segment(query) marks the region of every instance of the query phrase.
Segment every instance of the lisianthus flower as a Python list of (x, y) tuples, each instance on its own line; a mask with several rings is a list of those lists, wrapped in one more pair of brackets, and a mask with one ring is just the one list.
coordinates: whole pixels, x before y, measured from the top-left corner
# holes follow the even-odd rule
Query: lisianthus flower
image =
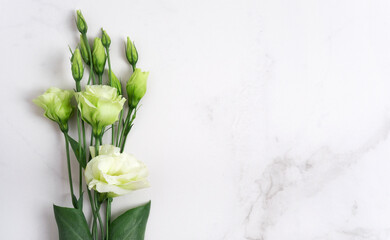
[(44, 115), (48, 118), (58, 123), (62, 131), (68, 131), (68, 120), (72, 114), (74, 108), (71, 104), (71, 100), (73, 96), (73, 91), (65, 90), (60, 89), (55, 87), (51, 87), (43, 94), (33, 100), (34, 103), (45, 110)]
[(120, 149), (111, 145), (104, 145), (99, 147), (99, 156), (94, 156), (95, 149), (91, 146), (92, 160), (87, 165), (85, 171), (85, 178), (89, 189), (93, 189), (101, 193), (107, 194), (108, 197), (114, 197), (126, 194), (139, 189), (149, 187), (149, 183), (147, 179), (148, 175), (148, 170), (146, 166), (132, 155), (125, 153), (120, 153)]
[(120, 95), (119, 96), (116, 88), (104, 85), (87, 85), (86, 90), (76, 94), (76, 99), (78, 103), (78, 107), (81, 113), (82, 119), (92, 126), (94, 135), (99, 136), (102, 132), (103, 128), (114, 123), (114, 122), (118, 120), (118, 116), (123, 107), (123, 103), (127, 100)]

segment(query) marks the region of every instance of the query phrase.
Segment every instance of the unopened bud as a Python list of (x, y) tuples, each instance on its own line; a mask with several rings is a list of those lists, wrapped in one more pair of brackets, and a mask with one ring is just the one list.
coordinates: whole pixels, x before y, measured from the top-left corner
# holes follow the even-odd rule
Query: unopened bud
[(136, 108), (139, 102), (145, 94), (146, 92), (147, 83), (147, 79), (149, 74), (149, 72), (142, 72), (140, 68), (136, 68), (130, 78), (127, 84), (126, 88), (128, 96), (128, 103), (131, 108)]
[(106, 55), (105, 50), (102, 44), (102, 42), (100, 38), (96, 37), (94, 41), (93, 51), (92, 56), (93, 62), (93, 66), (95, 71), (98, 75), (102, 75), (103, 74), (106, 61)]
[(77, 47), (73, 54), (71, 61), (71, 68), (73, 77), (75, 81), (79, 81), (82, 79), (84, 71), (84, 67), (82, 61), (82, 57), (79, 49)]
[(109, 36), (106, 32), (105, 30), (101, 29), (102, 31), (102, 43), (105, 48), (109, 48), (110, 44), (111, 44), (111, 40)]
[[(126, 54), (126, 56), (130, 64), (134, 67), (135, 67), (138, 60), (138, 53), (136, 48), (133, 42), (132, 43), (129, 37), (127, 37)], [(134, 68), (133, 70), (135, 70)]]
[(76, 23), (78, 29), (80, 33), (84, 34), (86, 33), (88, 28), (87, 25), (87, 24), (80, 10), (77, 10), (77, 14)]
[(89, 54), (88, 52), (87, 45), (85, 45), (90, 43), (87, 42), (86, 44), (85, 41), (83, 39), (82, 35), (80, 35), (80, 47), (79, 45), (80, 49), (81, 55), (85, 63), (88, 65), (90, 64)]

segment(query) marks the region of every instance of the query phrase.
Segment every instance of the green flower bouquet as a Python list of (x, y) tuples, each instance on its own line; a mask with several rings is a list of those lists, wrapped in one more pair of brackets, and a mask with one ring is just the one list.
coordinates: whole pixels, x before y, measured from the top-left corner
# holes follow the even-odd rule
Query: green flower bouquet
[[(137, 66), (138, 58), (138, 52), (133, 42), (127, 36), (126, 51), (126, 57), (133, 72), (126, 85), (126, 89), (122, 92), (122, 84), (112, 71), (109, 51), (111, 40), (107, 32), (102, 29), (101, 38), (95, 37), (93, 47), (89, 45), (87, 34), (88, 26), (80, 10), (76, 14), (76, 22), (77, 28), (80, 33), (80, 43), (71, 54), (71, 69), (73, 78), (75, 82), (75, 91), (65, 90), (53, 87), (48, 89), (45, 93), (33, 100), (35, 104), (44, 109), (44, 116), (57, 123), (65, 139), (66, 154), (70, 192), (73, 208), (54, 206), (54, 213), (58, 228), (60, 240), (96, 240), (100, 239), (109, 240), (143, 240), (151, 204), (150, 202), (127, 211), (115, 219), (111, 220), (111, 207), (114, 198), (149, 186), (147, 166), (132, 155), (123, 152), (127, 137), (134, 123), (139, 104), (146, 91), (146, 85), (149, 73), (141, 71)], [(72, 181), (70, 149), (73, 151), (79, 167), (78, 193), (76, 193)], [(85, 184), (92, 215), (90, 227), (83, 211), (84, 202), (83, 189)], [(69, 135), (69, 120), (74, 112), (77, 119), (77, 141)], [(107, 131), (111, 133), (111, 142), (103, 145), (103, 136)], [(89, 76), (86, 84), (82, 87), (85, 65), (89, 70)], [(90, 141), (87, 141), (86, 133), (89, 127), (91, 132)], [(104, 83), (104, 77), (109, 80)], [(128, 94), (126, 98), (123, 93)]]

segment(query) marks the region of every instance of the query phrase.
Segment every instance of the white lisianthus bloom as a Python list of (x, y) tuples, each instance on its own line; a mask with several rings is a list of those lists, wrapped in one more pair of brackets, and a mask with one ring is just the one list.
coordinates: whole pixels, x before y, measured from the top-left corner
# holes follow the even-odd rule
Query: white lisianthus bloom
[(146, 166), (132, 155), (125, 153), (120, 153), (120, 149), (111, 145), (104, 145), (99, 147), (99, 155), (95, 157), (93, 153), (95, 152), (93, 147), (91, 147), (91, 152), (93, 159), (86, 165), (85, 174), (86, 182), (89, 189), (93, 189), (101, 193), (107, 193), (109, 197), (114, 197), (126, 194), (135, 190), (149, 187), (149, 183), (147, 179), (148, 175), (148, 170)]

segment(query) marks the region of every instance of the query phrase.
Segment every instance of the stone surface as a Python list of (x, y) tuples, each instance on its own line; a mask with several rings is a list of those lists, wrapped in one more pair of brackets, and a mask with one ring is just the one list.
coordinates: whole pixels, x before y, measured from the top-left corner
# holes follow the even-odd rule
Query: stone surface
[(58, 238), (51, 204), (70, 206), (63, 137), (52, 122), (42, 117), (42, 111), (30, 101), (51, 86), (72, 89), (74, 85), (70, 70), (68, 45), (73, 48), (77, 45), (78, 35), (74, 22), (74, 10), (81, 8), (89, 26), (88, 34), (91, 39), (100, 35), (100, 27), (104, 28), (112, 38), (111, 56), (114, 73), (125, 83), (132, 72), (123, 52), (125, 36), (130, 36), (139, 50), (139, 67), (151, 71), (147, 91), (125, 150), (134, 154), (149, 166), (152, 187), (114, 200), (113, 211), (114, 217), (126, 209), (152, 199), (152, 208), (146, 240), (390, 240), (390, 140), (388, 136), (390, 129), (390, 5), (389, 1), (337, 0), (324, 1), (206, 0), (97, 1), (1, 0), (0, 5), (1, 55), (0, 64), (2, 83), (0, 90), (1, 134), (0, 182), (1, 186), (0, 225), (2, 239), (52, 240)]

